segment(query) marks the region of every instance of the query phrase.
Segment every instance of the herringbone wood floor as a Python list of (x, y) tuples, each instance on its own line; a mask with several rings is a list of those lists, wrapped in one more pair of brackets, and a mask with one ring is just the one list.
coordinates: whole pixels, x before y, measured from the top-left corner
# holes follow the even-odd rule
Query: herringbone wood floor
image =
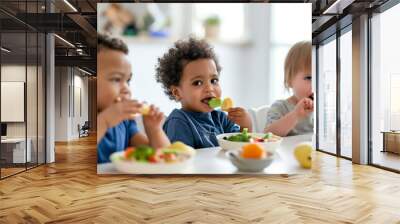
[(312, 172), (306, 175), (261, 177), (239, 176), (150, 176), (146, 177), (124, 176), (97, 176), (96, 171), (96, 145), (95, 138), (91, 137), (67, 144), (56, 144), (56, 163), (40, 167), (7, 179), (0, 181), (0, 223), (172, 223), (374, 223), (400, 223), (400, 175), (367, 166), (352, 165), (349, 161), (336, 158), (319, 152), (315, 153)]

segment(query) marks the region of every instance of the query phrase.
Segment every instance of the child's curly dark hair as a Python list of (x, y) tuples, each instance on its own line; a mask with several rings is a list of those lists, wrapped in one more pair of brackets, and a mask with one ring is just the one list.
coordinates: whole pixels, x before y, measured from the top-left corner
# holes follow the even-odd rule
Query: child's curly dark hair
[(106, 49), (114, 50), (122, 52), (127, 55), (129, 51), (127, 46), (121, 39), (115, 38), (112, 37), (105, 34), (97, 34), (97, 53), (98, 53), (102, 50)]
[(199, 59), (211, 59), (215, 62), (218, 74), (222, 69), (218, 62), (217, 58), (212, 47), (205, 41), (191, 37), (187, 40), (180, 40), (174, 43), (174, 47), (170, 48), (161, 58), (158, 58), (158, 64), (156, 67), (156, 80), (162, 84), (165, 94), (172, 100), (176, 100), (172, 93), (170, 86), (178, 86), (181, 79), (183, 70), (186, 65), (190, 62)]

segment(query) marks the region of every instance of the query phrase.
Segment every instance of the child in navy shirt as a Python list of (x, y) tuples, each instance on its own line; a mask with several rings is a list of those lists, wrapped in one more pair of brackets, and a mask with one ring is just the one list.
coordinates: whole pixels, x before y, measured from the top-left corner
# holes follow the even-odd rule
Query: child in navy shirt
[(162, 57), (158, 59), (158, 64), (156, 70), (156, 75), (157, 81), (161, 83), (166, 94), (172, 99), (181, 103), (181, 109), (175, 109), (168, 117), (163, 127), (165, 132), (171, 141), (181, 141), (195, 148), (215, 147), (219, 145), (215, 136), (224, 133), (238, 132), (243, 128), (247, 128), (251, 131), (252, 126), (249, 114), (242, 108), (230, 108), (227, 116), (223, 111), (215, 110), (208, 105), (208, 101), (213, 98), (221, 98), (221, 89), (219, 83), (219, 76), (221, 69), (216, 56), (212, 48), (205, 41), (192, 38), (187, 39), (176, 42), (174, 46)]
[(139, 132), (135, 121), (133, 120), (136, 114), (140, 113), (143, 106), (140, 102), (131, 99), (131, 93), (129, 87), (129, 82), (131, 78), (131, 66), (126, 56), (128, 53), (128, 48), (122, 41), (102, 35), (98, 35), (97, 60), (97, 70), (98, 74), (97, 78), (97, 105), (98, 109), (97, 124), (98, 129), (97, 131), (98, 163), (110, 162), (109, 156), (114, 152), (123, 151), (129, 146), (148, 145), (157, 148), (168, 146), (170, 143), (162, 128), (162, 123), (164, 119), (164, 115), (155, 107), (152, 104), (147, 114), (143, 116), (143, 121), (146, 134)]

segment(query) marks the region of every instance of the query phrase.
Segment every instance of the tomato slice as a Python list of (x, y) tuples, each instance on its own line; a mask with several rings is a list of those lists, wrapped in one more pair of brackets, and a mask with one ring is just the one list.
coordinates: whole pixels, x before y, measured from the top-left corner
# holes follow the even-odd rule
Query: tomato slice
[(164, 154), (164, 158), (166, 162), (174, 162), (176, 159), (176, 155), (172, 153), (166, 153), (168, 154)]
[(258, 142), (264, 142), (264, 139), (260, 138), (255, 138), (255, 141)]
[(151, 155), (153, 156), (149, 156), (148, 161), (151, 163), (155, 163), (159, 162), (159, 160), (157, 156), (155, 155)]
[(133, 147), (130, 147), (126, 148), (126, 149), (124, 153), (124, 157), (128, 159), (130, 158), (135, 150), (135, 148)]

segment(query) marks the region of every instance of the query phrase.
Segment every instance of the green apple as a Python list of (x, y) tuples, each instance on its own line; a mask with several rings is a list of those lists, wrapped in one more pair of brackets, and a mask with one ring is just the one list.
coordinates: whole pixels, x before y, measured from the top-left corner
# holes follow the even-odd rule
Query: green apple
[(310, 144), (304, 143), (300, 143), (295, 147), (294, 154), (295, 157), (302, 167), (307, 168), (311, 168), (312, 161), (311, 157), (312, 147)]

